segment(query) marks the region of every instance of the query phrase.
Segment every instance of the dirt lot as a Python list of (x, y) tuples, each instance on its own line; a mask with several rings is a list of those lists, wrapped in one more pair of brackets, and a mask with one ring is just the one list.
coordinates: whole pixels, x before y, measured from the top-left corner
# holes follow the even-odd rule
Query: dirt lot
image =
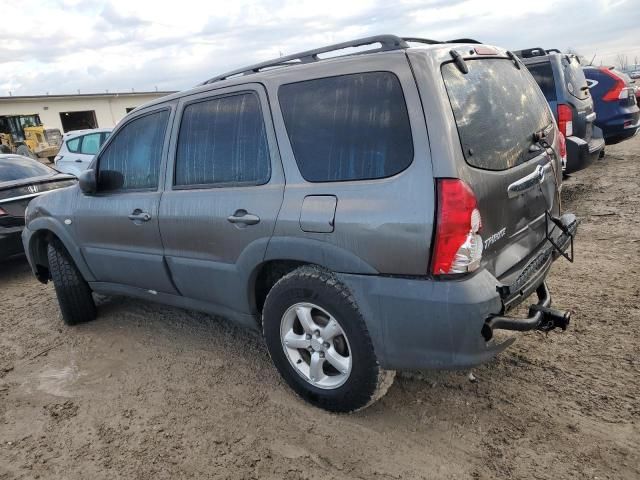
[(140, 479), (211, 478), (458, 478), (639, 479), (640, 475), (640, 233), (640, 142), (640, 137), (609, 149), (606, 158), (567, 181), (563, 193), (565, 210), (575, 211), (583, 220), (576, 246), (576, 262), (557, 261), (549, 278), (555, 305), (574, 308), (573, 324), (566, 333), (527, 333), (495, 361), (473, 370), (478, 382), (469, 381), (469, 371), (401, 373), (385, 398), (370, 409), (350, 416), (328, 414), (302, 403), (280, 380), (259, 337), (212, 316), (121, 298), (102, 298), (97, 321), (71, 328), (62, 324), (52, 285), (43, 286), (33, 279), (23, 258), (0, 265), (0, 478)]

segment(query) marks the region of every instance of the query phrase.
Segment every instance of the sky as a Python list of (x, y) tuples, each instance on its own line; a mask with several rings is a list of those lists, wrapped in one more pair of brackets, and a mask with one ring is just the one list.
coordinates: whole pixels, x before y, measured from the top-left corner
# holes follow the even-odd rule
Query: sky
[(630, 63), (640, 62), (640, 0), (532, 0), (525, 2), (514, 0), (397, 0), (393, 1), (361, 0), (199, 0), (175, 0), (171, 2), (139, 0), (0, 0), (0, 96), (81, 93), (187, 89), (215, 75), (246, 65), (307, 49), (367, 36), (386, 33), (442, 40), (465, 37), (515, 50), (530, 47), (572, 49), (598, 64), (615, 64), (619, 55), (627, 55)]

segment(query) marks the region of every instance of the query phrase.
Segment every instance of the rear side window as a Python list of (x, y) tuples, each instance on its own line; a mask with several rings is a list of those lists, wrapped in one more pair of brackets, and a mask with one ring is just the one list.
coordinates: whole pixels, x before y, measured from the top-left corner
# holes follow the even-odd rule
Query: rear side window
[(588, 88), (582, 88), (587, 86), (586, 79), (578, 60), (573, 57), (569, 56), (569, 60), (567, 60), (567, 56), (563, 56), (562, 61), (564, 72), (566, 87), (570, 94), (577, 98), (582, 99), (588, 98)]
[(73, 153), (78, 153), (81, 139), (81, 137), (77, 137), (75, 138), (67, 141), (66, 144), (69, 151)]
[(527, 65), (527, 67), (542, 91), (545, 97), (549, 101), (557, 101), (556, 88), (551, 63), (541, 63), (539, 64)]
[(283, 85), (279, 90), (279, 101), (294, 155), (302, 176), (309, 182), (323, 182), (374, 179), (392, 176), (404, 170), (411, 164), (413, 157), (413, 145), (409, 119), (404, 97), (398, 78), (392, 72), (369, 72), (324, 78)]
[(467, 60), (469, 74), (463, 74), (452, 62), (442, 65), (442, 73), (457, 126), (461, 144), (467, 163), (476, 167), (489, 170), (505, 170), (525, 162), (537, 154), (528, 151), (532, 141), (532, 136), (553, 122), (547, 102), (529, 73), (524, 69), (517, 69), (512, 61), (504, 59)]
[(157, 188), (159, 175), (164, 136), (169, 116), (169, 110), (163, 110), (137, 118), (128, 123), (121, 128), (99, 158), (98, 182), (100, 191), (153, 189)]
[(35, 160), (19, 156), (10, 156), (0, 159), (0, 182), (5, 182), (25, 179), (33, 177), (50, 176), (56, 173), (55, 171), (39, 162)]
[(254, 93), (243, 93), (236, 95), (220, 97), (188, 105), (184, 110), (180, 130), (176, 155), (175, 178), (174, 185), (181, 186), (213, 185), (220, 184), (247, 184), (254, 185), (267, 183), (270, 177), (270, 159), (263, 117), (258, 96)]

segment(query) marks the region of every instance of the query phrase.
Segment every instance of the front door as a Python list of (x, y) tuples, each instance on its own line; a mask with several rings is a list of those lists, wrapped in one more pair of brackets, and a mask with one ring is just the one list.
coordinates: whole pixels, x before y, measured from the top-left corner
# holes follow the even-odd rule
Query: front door
[(77, 199), (74, 222), (76, 234), (84, 256), (97, 281), (136, 287), (157, 292), (176, 293), (165, 266), (158, 222), (163, 160), (168, 142), (165, 140), (172, 109), (165, 107), (158, 110), (143, 113), (131, 119), (114, 133), (97, 160), (98, 190), (96, 194), (90, 195), (80, 193)]
[(248, 294), (246, 286), (253, 267), (262, 261), (283, 199), (284, 178), (275, 143), (265, 92), (260, 85), (245, 85), (239, 87), (204, 93), (183, 99), (178, 107), (179, 131), (172, 143), (173, 168), (169, 168), (165, 189), (160, 206), (160, 228), (165, 250), (165, 257), (176, 286), (182, 295), (238, 311), (248, 312)]

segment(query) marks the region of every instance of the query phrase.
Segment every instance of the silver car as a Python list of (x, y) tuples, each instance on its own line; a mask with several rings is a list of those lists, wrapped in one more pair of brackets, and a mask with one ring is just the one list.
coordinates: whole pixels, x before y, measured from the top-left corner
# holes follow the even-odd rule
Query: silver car
[[(217, 76), (190, 90), (159, 99), (137, 109), (118, 125), (88, 170), (79, 176), (79, 187), (46, 194), (30, 203), (22, 236), (32, 269), (41, 282), (53, 280), (64, 320), (71, 325), (97, 316), (92, 293), (124, 295), (218, 314), (262, 332), (272, 360), (287, 383), (308, 402), (331, 411), (346, 412), (365, 407), (385, 393), (398, 369), (460, 368), (488, 361), (514, 341), (494, 338), (494, 330), (566, 329), (570, 314), (549, 308), (551, 297), (544, 281), (554, 259), (571, 255), (577, 218), (560, 212), (559, 193), (561, 174), (559, 131), (544, 96), (523, 63), (510, 52), (466, 39), (444, 42), (387, 35), (367, 38), (296, 54)], [(537, 299), (522, 319), (509, 312), (535, 291)], [(370, 48), (355, 54), (322, 59), (321, 55), (350, 47)]]
[(62, 145), (54, 160), (55, 166), (58, 171), (78, 176), (81, 172), (87, 169), (102, 145), (110, 135), (112, 128), (100, 128), (98, 129), (92, 129), (72, 131), (65, 134), (62, 140)]

